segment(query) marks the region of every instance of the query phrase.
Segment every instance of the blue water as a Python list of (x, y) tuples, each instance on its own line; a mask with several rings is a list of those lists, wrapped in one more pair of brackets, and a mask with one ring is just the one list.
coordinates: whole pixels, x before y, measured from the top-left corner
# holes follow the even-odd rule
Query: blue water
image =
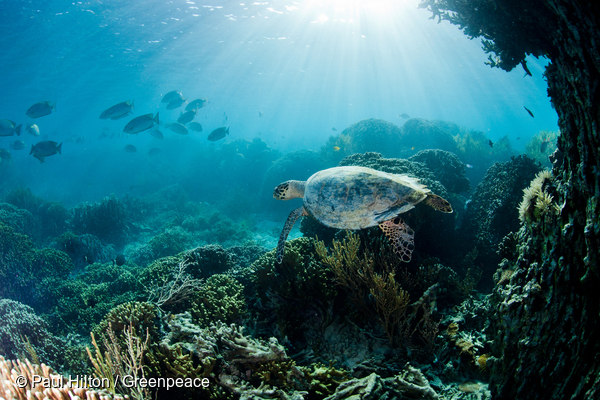
[[(494, 141), (508, 134), (514, 148), (523, 151), (526, 141), (541, 130), (557, 131), (557, 117), (550, 104), (542, 74), (546, 60), (527, 59), (533, 77), (525, 77), (521, 66), (509, 73), (483, 65), (487, 59), (478, 40), (469, 40), (456, 26), (430, 19), (430, 12), (418, 8), (418, 1), (270, 1), (266, 2), (224, 1), (90, 1), (70, 3), (59, 1), (0, 1), (0, 73), (2, 85), (0, 117), (24, 124), (37, 122), (43, 137), (63, 143), (62, 154), (50, 157), (42, 164), (27, 153), (30, 146), (40, 140), (24, 132), (21, 136), (28, 146), (22, 151), (12, 151), (12, 161), (2, 160), (2, 192), (17, 186), (29, 187), (37, 196), (71, 205), (84, 200), (93, 202), (111, 193), (121, 195), (142, 184), (158, 190), (185, 175), (188, 183), (196, 174), (190, 168), (206, 150), (217, 149), (228, 140), (262, 138), (268, 146), (284, 153), (301, 149), (318, 150), (333, 132), (365, 118), (381, 118), (400, 125), (405, 121), (399, 114), (454, 122), (463, 127), (483, 131)], [(183, 137), (162, 127), (165, 138), (162, 142), (145, 133), (128, 136), (121, 131), (131, 117), (159, 112), (162, 124), (176, 121), (181, 109), (169, 111), (160, 101), (164, 93), (179, 89), (189, 101), (203, 96), (211, 101), (195, 118), (204, 126), (204, 132)], [(117, 121), (98, 119), (103, 110), (124, 100), (135, 100), (134, 115)], [(46, 100), (56, 101), (57, 112), (34, 121), (24, 114), (33, 103)], [(208, 133), (219, 126), (230, 126), (230, 135), (223, 142), (211, 143), (206, 140)], [(163, 148), (161, 155), (150, 159), (146, 154), (151, 147)], [(8, 148), (15, 137), (0, 137), (0, 147)], [(131, 155), (122, 150), (126, 144), (133, 144), (139, 152)], [(210, 179), (211, 172), (197, 171), (198, 180)], [(117, 136), (111, 139), (97, 139), (103, 131)], [(536, 118), (531, 118), (523, 107), (533, 110)]]

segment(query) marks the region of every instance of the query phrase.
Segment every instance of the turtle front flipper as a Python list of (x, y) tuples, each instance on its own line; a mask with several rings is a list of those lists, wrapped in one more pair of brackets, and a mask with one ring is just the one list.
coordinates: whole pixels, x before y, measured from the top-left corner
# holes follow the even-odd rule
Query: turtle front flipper
[(299, 217), (306, 215), (308, 215), (303, 207), (299, 207), (291, 212), (288, 217), (279, 238), (276, 255), (277, 263), (281, 264), (283, 260), (285, 242), (294, 224)]
[(392, 244), (394, 252), (403, 262), (408, 262), (411, 260), (411, 256), (414, 249), (414, 232), (401, 218), (397, 217), (396, 218), (380, 223), (379, 226)]
[(430, 206), (436, 210), (446, 213), (452, 213), (453, 211), (451, 204), (446, 200), (439, 196), (431, 193), (430, 192), (425, 200), (425, 204)]

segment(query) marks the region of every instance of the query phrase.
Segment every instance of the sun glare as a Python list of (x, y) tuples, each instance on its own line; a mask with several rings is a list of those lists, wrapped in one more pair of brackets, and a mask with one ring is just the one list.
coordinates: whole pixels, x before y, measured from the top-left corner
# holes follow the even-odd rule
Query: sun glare
[(311, 12), (314, 16), (313, 23), (325, 23), (330, 21), (341, 22), (350, 22), (357, 21), (362, 16), (366, 16), (379, 18), (384, 17), (390, 12), (406, 4), (410, 0), (308, 0), (300, 6), (306, 11)]

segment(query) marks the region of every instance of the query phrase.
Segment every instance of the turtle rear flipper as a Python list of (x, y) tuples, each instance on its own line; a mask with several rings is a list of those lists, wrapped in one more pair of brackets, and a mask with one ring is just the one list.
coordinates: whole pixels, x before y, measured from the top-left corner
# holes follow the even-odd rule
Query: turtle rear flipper
[(411, 260), (411, 256), (414, 249), (414, 232), (407, 224), (403, 222), (401, 218), (397, 217), (396, 218), (380, 223), (379, 226), (392, 244), (394, 252), (403, 262), (408, 262)]
[(299, 207), (291, 212), (288, 217), (279, 238), (276, 255), (277, 263), (281, 264), (283, 260), (285, 242), (294, 224), (298, 218), (304, 215), (308, 215), (303, 207)]
[(424, 202), (436, 210), (446, 213), (452, 213), (453, 211), (451, 204), (446, 200), (439, 196), (431, 193), (430, 192)]

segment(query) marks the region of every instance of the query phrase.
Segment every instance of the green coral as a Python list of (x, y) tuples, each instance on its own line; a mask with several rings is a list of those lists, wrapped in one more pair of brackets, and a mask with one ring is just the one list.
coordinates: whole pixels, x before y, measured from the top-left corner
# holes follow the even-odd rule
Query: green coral
[(120, 304), (110, 310), (102, 320), (94, 327), (93, 332), (98, 335), (106, 331), (110, 326), (114, 331), (121, 332), (129, 325), (133, 325), (137, 332), (145, 332), (147, 328), (151, 333), (156, 331), (154, 320), (157, 316), (155, 306), (146, 302), (133, 301)]
[(191, 241), (189, 234), (179, 227), (167, 229), (163, 232), (155, 236), (142, 246), (135, 251), (131, 258), (137, 265), (145, 266), (149, 264), (154, 260), (163, 257), (175, 255), (187, 249)]
[(25, 301), (27, 297), (22, 294), (28, 293), (29, 288), (29, 284), (34, 277), (34, 275), (30, 268), (31, 262), (34, 255), (33, 243), (29, 237), (15, 232), (13, 228), (0, 223), (0, 297), (9, 298)]
[(76, 206), (73, 210), (73, 214), (71, 222), (71, 227), (76, 234), (81, 234), (88, 233), (94, 235), (103, 241), (118, 246), (123, 246), (129, 235), (129, 229), (130, 219), (123, 201), (113, 195), (93, 204), (87, 203), (83, 203)]
[(321, 329), (323, 324), (331, 317), (327, 306), (335, 297), (337, 292), (332, 283), (332, 273), (321, 265), (317, 258), (314, 245), (315, 241), (311, 238), (297, 238), (285, 243), (285, 253), (282, 265), (275, 266), (275, 250), (266, 253), (253, 263), (251, 268), (255, 270), (254, 283), (254, 290), (267, 310), (276, 316), (279, 329), (292, 340), (300, 338), (316, 329)]
[(27, 235), (33, 239), (36, 240), (39, 236), (37, 221), (31, 212), (13, 205), (8, 203), (0, 203), (0, 222), (14, 229), (15, 232)]
[(224, 274), (214, 274), (205, 281), (200, 290), (196, 291), (190, 299), (192, 304), (190, 310), (192, 314), (194, 322), (201, 326), (206, 326), (215, 321), (231, 322), (245, 312), (246, 304), (245, 299), (243, 294), (244, 288), (236, 279)]
[(140, 299), (142, 293), (136, 276), (138, 271), (125, 265), (120, 267), (110, 263), (105, 264), (93, 264), (89, 266), (79, 275), (71, 278), (60, 277), (52, 277), (44, 278), (39, 286), (38, 294), (41, 299), (45, 299), (44, 303), (40, 305), (40, 311), (47, 319), (55, 331), (63, 333), (76, 332), (86, 335), (110, 310), (119, 304)]
[(7, 299), (0, 299), (0, 348), (0, 354), (12, 359), (27, 358), (34, 362), (31, 358), (35, 355), (40, 361), (57, 368), (60, 372), (82, 373), (87, 371), (82, 358), (83, 350), (80, 345), (72, 345), (62, 338), (53, 334), (49, 329), (48, 323), (34, 313), (32, 308), (19, 302)]
[(389, 156), (396, 156), (398, 150), (401, 146), (402, 130), (394, 124), (384, 120), (371, 118), (371, 119), (362, 120), (349, 126), (345, 129), (337, 136), (330, 136), (327, 143), (321, 149), (321, 153), (323, 157), (330, 165), (334, 165), (346, 156), (356, 153), (361, 153), (367, 151), (373, 151), (384, 153)]

